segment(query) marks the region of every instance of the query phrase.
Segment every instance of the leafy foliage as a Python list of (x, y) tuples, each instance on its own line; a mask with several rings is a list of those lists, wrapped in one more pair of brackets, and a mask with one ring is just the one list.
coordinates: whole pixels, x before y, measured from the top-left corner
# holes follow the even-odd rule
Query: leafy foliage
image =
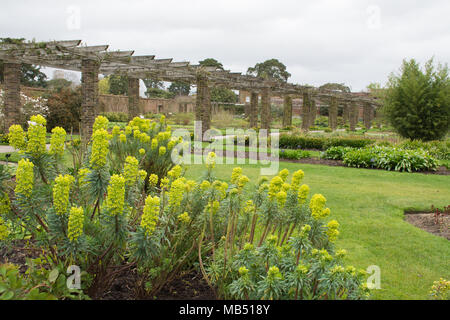
[(271, 59), (261, 63), (258, 63), (253, 67), (248, 68), (247, 74), (253, 75), (267, 79), (273, 79), (278, 80), (283, 82), (287, 82), (291, 75), (287, 70), (286, 66), (277, 59)]
[(385, 97), (385, 104), (384, 113), (394, 128), (401, 136), (411, 139), (420, 139), (425, 141), (442, 139), (447, 133), (450, 126), (450, 80), (447, 66), (438, 65), (435, 69), (432, 59), (427, 62), (423, 71), (419, 69), (419, 65), (413, 58), (412, 60), (403, 62), (399, 75), (393, 74), (390, 77)]

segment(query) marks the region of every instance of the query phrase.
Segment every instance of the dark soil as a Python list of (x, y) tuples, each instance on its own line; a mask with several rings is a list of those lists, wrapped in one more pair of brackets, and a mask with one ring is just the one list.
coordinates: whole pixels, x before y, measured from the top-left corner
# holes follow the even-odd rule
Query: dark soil
[[(147, 299), (168, 300), (212, 300), (216, 299), (214, 292), (208, 285), (200, 273), (193, 271), (183, 275), (179, 278), (165, 285), (156, 297), (147, 297)], [(136, 270), (134, 269), (125, 271), (116, 278), (112, 285), (111, 289), (104, 294), (101, 299), (104, 300), (136, 300), (134, 289), (137, 277)]]
[(25, 264), (27, 258), (38, 258), (41, 252), (40, 248), (36, 248), (24, 240), (15, 240), (9, 245), (4, 247), (0, 247), (0, 263), (11, 263), (20, 266), (19, 271), (24, 274), (27, 268)]
[(448, 240), (450, 240), (450, 215), (441, 215), (437, 224), (434, 213), (419, 212), (405, 212), (405, 220), (409, 223), (428, 232), (438, 236), (446, 238)]

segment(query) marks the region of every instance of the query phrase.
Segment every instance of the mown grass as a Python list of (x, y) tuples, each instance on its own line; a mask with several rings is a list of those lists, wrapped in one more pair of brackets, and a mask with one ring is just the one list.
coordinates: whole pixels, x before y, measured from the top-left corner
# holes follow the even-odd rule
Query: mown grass
[[(347, 263), (363, 269), (375, 264), (381, 268), (381, 290), (373, 290), (372, 299), (427, 299), (431, 284), (440, 278), (450, 278), (450, 244), (448, 240), (435, 236), (413, 226), (404, 221), (404, 209), (411, 208), (428, 210), (432, 205), (441, 206), (450, 205), (450, 177), (412, 173), (387, 172), (387, 171), (288, 163), (280, 162), (280, 169), (287, 168), (291, 173), (301, 168), (305, 173), (304, 183), (310, 185), (312, 193), (323, 193), (332, 212), (331, 218), (339, 220), (341, 227), (341, 235), (337, 243), (337, 247), (348, 249)], [(228, 181), (234, 165), (217, 165), (215, 172), (218, 178)], [(259, 165), (240, 165), (253, 183), (260, 177)], [(189, 178), (199, 179), (204, 171), (203, 165), (189, 165), (186, 175)]]

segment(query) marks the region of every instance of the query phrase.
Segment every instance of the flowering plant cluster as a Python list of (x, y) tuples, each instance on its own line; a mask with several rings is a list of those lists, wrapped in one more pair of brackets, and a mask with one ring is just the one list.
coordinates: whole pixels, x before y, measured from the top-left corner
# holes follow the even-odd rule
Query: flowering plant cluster
[[(93, 298), (101, 297), (110, 287), (116, 276), (128, 270), (134, 270), (136, 275), (135, 297), (155, 297), (167, 282), (198, 266), (206, 280), (217, 292), (220, 297), (254, 299), (361, 299), (367, 297), (367, 291), (362, 285), (364, 274), (343, 263), (344, 251), (335, 249), (334, 243), (339, 235), (339, 222), (328, 218), (331, 213), (322, 194), (309, 195), (311, 189), (303, 183), (304, 172), (300, 170), (292, 174), (286, 169), (271, 179), (263, 178), (253, 185), (240, 167), (234, 168), (229, 182), (214, 179), (216, 155), (212, 152), (207, 156), (205, 177), (198, 181), (190, 180), (183, 176), (184, 168), (171, 162), (168, 154), (180, 140), (173, 138), (163, 119), (157, 123), (138, 118), (133, 119), (123, 132), (116, 127), (108, 133), (108, 119), (99, 116), (95, 122), (93, 135), (84, 155), (69, 168), (63, 165), (61, 153), (67, 147), (72, 151), (79, 145), (75, 140), (66, 147), (63, 129), (53, 130), (49, 152), (45, 147), (41, 131), (45, 132), (45, 119), (36, 115), (32, 120), (33, 130), (26, 132), (19, 126), (10, 127), (10, 142), (23, 153), (16, 172), (15, 187), (9, 189), (5, 183), (10, 177), (0, 174), (0, 241), (5, 242), (20, 236), (26, 237), (42, 250), (46, 267), (64, 269), (60, 266), (78, 265), (83, 271), (81, 297), (86, 293)], [(52, 163), (53, 170), (43, 168), (44, 163)], [(76, 290), (62, 296), (74, 296)]]

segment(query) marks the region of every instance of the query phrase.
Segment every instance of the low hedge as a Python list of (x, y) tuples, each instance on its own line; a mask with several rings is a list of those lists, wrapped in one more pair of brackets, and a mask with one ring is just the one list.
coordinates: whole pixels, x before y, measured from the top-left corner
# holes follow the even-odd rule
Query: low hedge
[(367, 168), (375, 168), (384, 169), (390, 171), (407, 171), (407, 172), (436, 170), (438, 166), (438, 160), (422, 149), (410, 150), (392, 147), (373, 146), (364, 148), (332, 147), (322, 154), (322, 157), (326, 159), (343, 160), (344, 164), (350, 167)]
[(331, 147), (339, 146), (357, 148), (363, 148), (374, 143), (374, 140), (368, 139), (337, 138), (335, 137), (314, 137), (299, 135), (284, 134), (280, 136), (280, 148), (289, 149), (307, 149), (326, 150)]

